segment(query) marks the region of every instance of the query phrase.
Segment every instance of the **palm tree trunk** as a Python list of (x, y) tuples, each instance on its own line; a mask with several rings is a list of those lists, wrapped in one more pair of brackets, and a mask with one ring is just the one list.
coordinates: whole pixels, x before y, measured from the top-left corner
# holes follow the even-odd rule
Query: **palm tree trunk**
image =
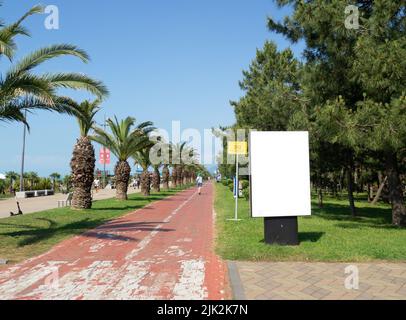
[(182, 186), (183, 184), (183, 168), (179, 166), (177, 172), (177, 185)]
[(122, 200), (126, 200), (128, 199), (127, 195), (128, 185), (130, 177), (131, 169), (127, 161), (118, 161), (115, 168), (116, 188), (116, 199)]
[(147, 169), (144, 169), (144, 170), (141, 175), (141, 191), (144, 196), (149, 196), (150, 194), (150, 185), (151, 183), (150, 178), (150, 174)]
[(158, 168), (154, 168), (154, 172), (152, 181), (152, 185), (153, 189), (157, 192), (160, 192), (160, 183), (161, 183), (160, 179), (160, 175), (159, 170)]
[(92, 206), (92, 201), (91, 188), (94, 180), (95, 158), (95, 154), (94, 149), (90, 141), (87, 137), (82, 137), (78, 139), (73, 151), (73, 155), (70, 164), (72, 171), (72, 181), (74, 189), (72, 200), (72, 208), (77, 209), (90, 209)]
[(392, 223), (397, 226), (402, 227), (406, 227), (406, 209), (404, 203), (403, 197), (403, 193), (401, 181), (399, 177), (398, 162), (396, 153), (388, 152), (386, 155), (386, 168), (388, 179), (389, 192), (392, 208)]
[(187, 180), (188, 174), (187, 170), (184, 170), (183, 175), (183, 183), (184, 185), (187, 184)]
[(177, 181), (178, 167), (176, 164), (173, 168), (172, 173), (172, 187), (176, 188), (177, 186)]
[(163, 188), (167, 190), (169, 189), (169, 172), (168, 165), (164, 165), (162, 172), (163, 182)]

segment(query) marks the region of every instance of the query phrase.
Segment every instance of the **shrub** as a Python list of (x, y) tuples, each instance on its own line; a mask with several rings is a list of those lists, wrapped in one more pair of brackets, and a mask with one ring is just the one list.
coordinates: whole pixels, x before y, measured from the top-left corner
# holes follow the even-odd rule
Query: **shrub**
[(242, 190), (243, 197), (248, 201), (249, 199), (249, 188), (246, 188)]
[(242, 188), (243, 190), (249, 188), (249, 181), (247, 180), (242, 180), (241, 182)]
[(2, 180), (0, 180), (0, 194), (4, 194), (6, 189), (6, 186), (4, 181)]

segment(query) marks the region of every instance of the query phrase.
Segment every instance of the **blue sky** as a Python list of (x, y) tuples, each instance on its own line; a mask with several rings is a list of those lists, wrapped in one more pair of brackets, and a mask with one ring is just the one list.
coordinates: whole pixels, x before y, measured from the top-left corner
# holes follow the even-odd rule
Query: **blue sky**
[[(89, 0), (43, 0), (42, 5), (55, 5), (59, 8), (60, 30), (47, 30), (44, 25), (45, 15), (38, 15), (30, 18), (25, 25), (29, 28), (32, 34), (31, 38), (18, 38), (19, 49), (17, 59), (37, 48), (58, 43), (72, 43), (84, 49), (90, 54), (92, 61), (86, 65), (73, 58), (61, 58), (45, 64), (36, 72), (73, 71), (82, 72), (104, 81), (111, 93), (96, 120), (102, 123), (104, 115), (121, 117), (134, 116), (139, 121), (152, 120), (157, 127), (170, 129), (172, 120), (181, 120), (181, 129), (192, 128), (203, 129), (234, 123), (234, 115), (228, 101), (238, 99), (242, 94), (238, 85), (242, 72), (254, 57), (256, 48), (261, 48), (266, 39), (275, 41), (282, 50), (291, 44), (280, 36), (267, 31), (266, 16), (282, 19), (290, 11), (278, 8), (271, 0), (125, 0), (110, 1)], [(29, 116), (31, 131), (27, 137), (26, 160), (26, 171), (37, 171), (44, 177), (53, 172), (68, 173), (71, 154), (78, 130), (75, 120), (69, 117), (45, 112), (40, 112)], [(0, 172), (19, 171), (21, 155), (22, 125), (14, 123), (0, 123)], [(7, 22), (13, 22), (38, 1), (26, 1), (4, 0), (0, 12), (0, 17)], [(91, 97), (86, 94), (70, 91), (65, 93), (79, 101)], [(299, 59), (301, 55), (302, 44), (292, 48)], [(1, 70), (5, 71), (9, 64), (3, 59)], [(107, 168), (113, 170), (113, 164)]]

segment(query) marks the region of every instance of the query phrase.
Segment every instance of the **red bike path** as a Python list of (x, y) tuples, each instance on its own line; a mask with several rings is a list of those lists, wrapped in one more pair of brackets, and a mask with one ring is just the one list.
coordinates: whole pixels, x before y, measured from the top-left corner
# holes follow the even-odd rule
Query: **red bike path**
[(217, 257), (214, 248), (213, 184), (208, 183), (203, 186), (201, 195), (193, 188), (156, 202), (136, 211), (102, 225), (83, 234), (63, 241), (48, 252), (42, 255), (2, 270), (0, 274), (0, 299), (179, 299), (207, 299), (216, 300), (229, 298), (226, 264)]

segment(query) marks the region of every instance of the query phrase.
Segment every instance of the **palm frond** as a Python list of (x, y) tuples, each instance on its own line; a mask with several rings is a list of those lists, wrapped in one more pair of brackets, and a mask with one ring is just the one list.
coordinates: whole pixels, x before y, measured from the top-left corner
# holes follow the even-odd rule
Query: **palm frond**
[(20, 24), (29, 16), (43, 12), (43, 6), (37, 5), (32, 8), (26, 13), (16, 22), (8, 26), (4, 26), (3, 22), (1, 24), (2, 28), (0, 30), (0, 56), (5, 55), (11, 61), (15, 53), (17, 47), (15, 43), (14, 38), (18, 35), (30, 36), (29, 31)]
[(96, 127), (94, 129), (96, 135), (90, 136), (91, 139), (109, 148), (119, 160), (124, 161), (131, 157), (134, 153), (147, 146), (151, 143), (148, 137), (143, 131), (148, 131), (148, 127), (144, 127), (142, 131), (135, 126), (135, 119), (131, 117), (128, 117), (120, 121), (115, 117), (112, 119), (108, 119), (107, 124), (112, 133), (110, 134), (100, 128)]
[(30, 112), (30, 113), (36, 110), (43, 110), (61, 113), (78, 116), (79, 112), (77, 103), (70, 98), (66, 97), (54, 97), (52, 100), (52, 104), (50, 104), (45, 101), (34, 96), (25, 96), (25, 97), (12, 100), (0, 107), (0, 121), (9, 121), (22, 122), (28, 125), (24, 116), (24, 111)]
[(90, 130), (94, 125), (95, 123), (94, 118), (97, 113), (100, 109), (100, 100), (96, 100), (92, 102), (86, 100), (76, 106), (75, 111), (75, 116), (78, 122), (80, 130), (81, 136), (87, 136)]
[(68, 55), (77, 57), (85, 63), (87, 63), (90, 59), (87, 53), (83, 50), (74, 45), (68, 44), (57, 44), (59, 45), (54, 45), (37, 50), (25, 57), (13, 67), (9, 73), (13, 76), (17, 76), (29, 71), (36, 67), (40, 64), (46, 61), (60, 56), (64, 56)]
[(43, 76), (53, 87), (58, 88), (67, 88), (76, 90), (81, 89), (85, 90), (95, 95), (100, 99), (108, 96), (109, 92), (106, 86), (100, 81), (91, 78), (83, 74), (75, 73), (59, 73), (55, 74), (47, 74)]
[(135, 164), (139, 164), (143, 169), (143, 170), (147, 170), (151, 163), (149, 155), (150, 148), (146, 147), (134, 152), (132, 156), (132, 157), (134, 160)]
[(0, 121), (5, 122), (21, 122), (25, 124), (29, 129), (29, 126), (26, 120), (26, 118), (24, 114), (20, 108), (16, 107), (13, 105), (7, 105), (3, 106), (0, 106)]
[(1, 101), (6, 97), (12, 98), (16, 97), (29, 95), (33, 95), (44, 101), (49, 104), (52, 104), (52, 99), (55, 95), (55, 91), (48, 81), (39, 76), (31, 74), (24, 74), (18, 77), (13, 77), (10, 75), (6, 76), (5, 81), (0, 83), (1, 93)]

